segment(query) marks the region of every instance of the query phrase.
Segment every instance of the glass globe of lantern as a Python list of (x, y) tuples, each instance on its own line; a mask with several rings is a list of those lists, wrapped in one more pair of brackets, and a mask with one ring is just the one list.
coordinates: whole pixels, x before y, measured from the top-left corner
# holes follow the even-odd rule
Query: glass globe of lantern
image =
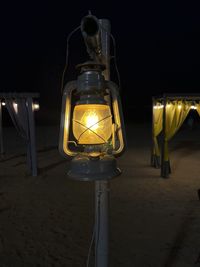
[(95, 144), (93, 145), (103, 144), (107, 142), (111, 136), (112, 132), (112, 118), (110, 109), (109, 105), (101, 104), (82, 104), (80, 105), (76, 105), (74, 109), (73, 116), (73, 132), (74, 136), (79, 144), (83, 144), (88, 145)]

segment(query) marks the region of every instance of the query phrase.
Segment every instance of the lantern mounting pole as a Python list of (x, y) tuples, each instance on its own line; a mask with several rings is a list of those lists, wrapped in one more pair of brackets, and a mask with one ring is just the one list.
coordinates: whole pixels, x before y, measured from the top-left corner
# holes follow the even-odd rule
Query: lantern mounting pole
[[(64, 88), (62, 104), (60, 130), (59, 149), (61, 154), (67, 158), (71, 158), (68, 176), (73, 179), (84, 181), (95, 181), (95, 228), (88, 255), (87, 266), (89, 266), (91, 247), (94, 239), (95, 241), (95, 267), (108, 267), (109, 259), (109, 195), (110, 187), (109, 180), (121, 174), (121, 170), (117, 166), (116, 157), (122, 154), (125, 149), (125, 129), (124, 125), (120, 99), (118, 93), (118, 88), (116, 84), (110, 81), (110, 22), (106, 19), (98, 19), (94, 16), (90, 14), (81, 20), (81, 30), (90, 59), (91, 60), (76, 66), (80, 69), (80, 73), (76, 81), (68, 82)], [(69, 143), (71, 138), (77, 140), (78, 147), (73, 148)], [(73, 117), (70, 116), (73, 108)]]
[[(102, 181), (95, 181), (95, 227), (95, 267), (107, 267), (109, 261), (108, 257), (109, 253), (109, 197), (110, 185), (108, 180)], [(106, 80), (110, 80), (110, 22), (106, 19), (99, 20), (100, 25), (101, 39), (101, 43), (103, 63), (104, 63), (106, 67), (103, 73)]]

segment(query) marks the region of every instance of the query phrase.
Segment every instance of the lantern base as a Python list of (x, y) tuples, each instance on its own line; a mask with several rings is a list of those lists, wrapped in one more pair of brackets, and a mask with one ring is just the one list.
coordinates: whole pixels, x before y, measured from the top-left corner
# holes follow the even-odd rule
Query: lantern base
[(83, 181), (88, 181), (105, 180), (109, 180), (121, 174), (121, 170), (117, 167), (116, 161), (114, 157), (110, 155), (106, 155), (100, 158), (92, 158), (92, 159), (85, 155), (79, 155), (72, 159), (72, 160), (70, 164), (70, 171), (68, 172), (68, 176), (73, 179)]

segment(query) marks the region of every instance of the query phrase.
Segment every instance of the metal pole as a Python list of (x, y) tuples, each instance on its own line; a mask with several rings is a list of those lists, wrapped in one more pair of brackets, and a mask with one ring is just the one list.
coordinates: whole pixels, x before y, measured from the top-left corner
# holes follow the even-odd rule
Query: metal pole
[(109, 211), (109, 185), (108, 181), (96, 181), (95, 184), (95, 197), (96, 195), (95, 204), (96, 208), (95, 221), (95, 253), (95, 267), (106, 267), (108, 266), (109, 244), (109, 215), (108, 217)]
[(28, 97), (27, 100), (28, 117), (29, 127), (29, 137), (30, 139), (28, 144), (28, 148), (27, 155), (29, 161), (30, 159), (31, 167), (32, 176), (37, 176), (37, 163), (36, 148), (35, 131), (34, 111), (33, 108), (33, 101), (31, 97)]
[[(95, 226), (96, 224), (95, 231), (95, 267), (108, 267), (109, 257), (108, 258), (109, 252), (109, 213), (109, 183), (106, 179), (105, 181), (95, 181), (95, 206), (96, 210), (95, 215)], [(105, 19), (101, 19), (99, 22), (101, 26), (101, 38), (102, 48), (103, 62), (106, 66), (106, 69), (103, 74), (106, 80), (110, 80), (110, 25), (109, 20)]]
[(3, 155), (4, 153), (3, 136), (3, 132), (2, 119), (2, 107), (1, 98), (0, 100), (0, 154)]
[(165, 130), (166, 126), (166, 106), (167, 102), (165, 94), (163, 97), (163, 105), (164, 103), (163, 112), (163, 127), (162, 140), (162, 144), (161, 159), (161, 177), (165, 178), (165, 169), (163, 168), (165, 168), (164, 164), (165, 166), (164, 162), (165, 148), (165, 136), (166, 128)]
[(154, 141), (154, 100), (155, 102), (154, 97), (152, 97), (152, 140), (151, 155), (151, 166), (154, 167), (155, 167), (155, 156), (154, 152), (155, 148)]

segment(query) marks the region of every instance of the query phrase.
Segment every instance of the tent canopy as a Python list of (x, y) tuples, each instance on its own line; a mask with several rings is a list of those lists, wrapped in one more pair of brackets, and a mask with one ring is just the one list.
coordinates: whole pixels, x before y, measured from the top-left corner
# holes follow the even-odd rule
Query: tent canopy
[[(153, 97), (152, 102), (152, 138), (153, 142), (151, 160), (151, 165), (157, 168), (161, 167), (161, 177), (168, 177), (171, 172), (169, 156), (168, 144), (169, 142), (180, 128), (191, 110), (196, 110), (200, 116), (200, 94), (165, 94), (160, 97)], [(158, 136), (162, 133), (162, 143), (161, 156), (160, 153), (160, 146), (158, 142)], [(161, 158), (161, 163), (159, 162)]]
[(33, 102), (33, 98), (38, 98), (40, 93), (0, 93), (0, 150), (1, 154), (4, 154), (3, 138), (2, 117), (2, 107), (4, 104), (6, 108), (19, 135), (26, 141), (27, 147), (27, 163), (30, 170), (33, 176), (37, 176), (37, 167), (36, 152), (35, 133), (34, 110), (38, 110), (38, 105), (36, 109)]

